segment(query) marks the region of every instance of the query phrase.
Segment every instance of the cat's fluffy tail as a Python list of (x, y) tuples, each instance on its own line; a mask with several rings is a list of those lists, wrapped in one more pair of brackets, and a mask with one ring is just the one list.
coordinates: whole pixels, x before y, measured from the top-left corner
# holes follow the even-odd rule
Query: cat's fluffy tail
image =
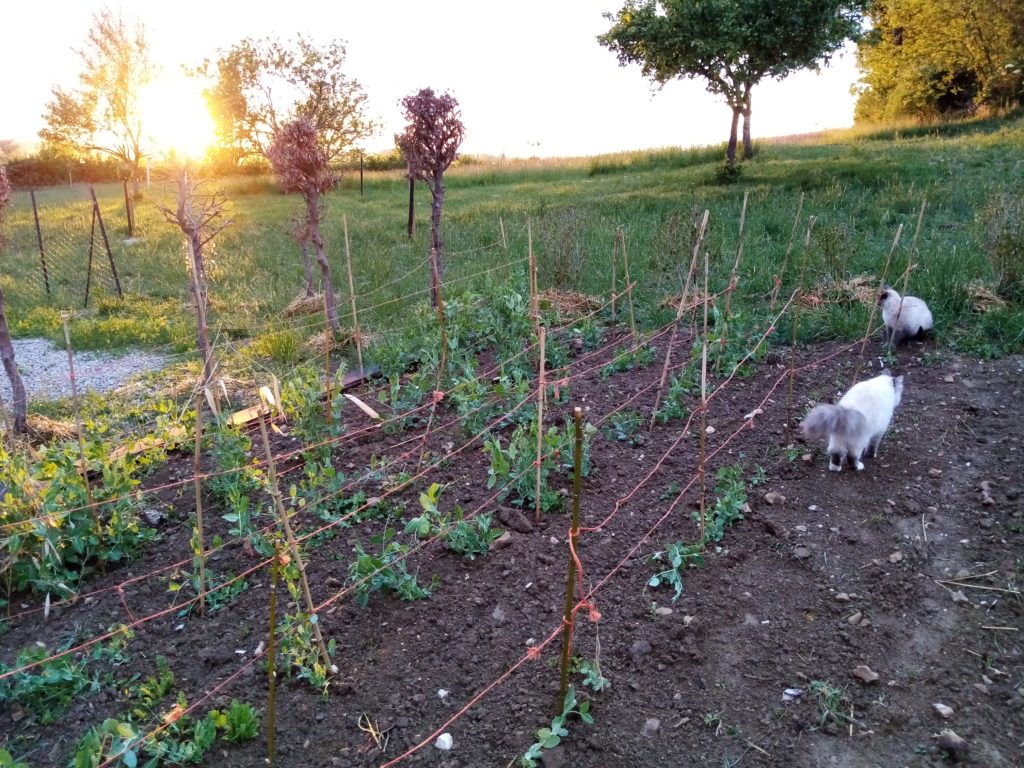
[(820, 440), (837, 431), (837, 427), (843, 419), (843, 409), (835, 405), (822, 404), (813, 408), (802, 423), (802, 431), (806, 440)]

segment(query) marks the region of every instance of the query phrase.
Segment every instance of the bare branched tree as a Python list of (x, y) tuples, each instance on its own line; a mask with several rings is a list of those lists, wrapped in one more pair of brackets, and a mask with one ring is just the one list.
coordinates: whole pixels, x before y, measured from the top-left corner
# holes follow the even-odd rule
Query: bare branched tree
[(443, 276), (443, 243), (440, 233), (440, 225), (444, 196), (443, 174), (457, 157), (465, 132), (457, 100), (448, 93), (438, 95), (431, 89), (425, 88), (401, 100), (407, 122), (404, 133), (396, 136), (396, 141), (407, 161), (410, 175), (425, 182), (432, 194), (431, 223), (431, 245), (430, 249), (432, 301), (435, 306), (439, 305), (440, 286)]
[(317, 130), (311, 121), (303, 118), (282, 126), (276, 138), (268, 149), (267, 154), (280, 185), (286, 193), (296, 192), (302, 195), (305, 205), (305, 219), (303, 231), (307, 242), (313, 246), (320, 269), (324, 287), (326, 311), (331, 328), (336, 331), (340, 330), (330, 266), (326, 254), (320, 228), (323, 213), (322, 196), (336, 186), (338, 178), (330, 169), (327, 154), (318, 140)]
[(226, 199), (222, 191), (218, 190), (208, 194), (201, 192), (198, 183), (187, 167), (182, 167), (177, 174), (177, 204), (175, 209), (158, 206), (167, 221), (178, 226), (185, 237), (190, 257), (190, 286), (195, 302), (197, 321), (197, 343), (203, 359), (203, 373), (201, 385), (205, 387), (213, 376), (213, 362), (207, 324), (207, 301), (208, 297), (207, 276), (203, 253), (204, 247), (233, 222), (225, 217)]
[[(3, 291), (0, 287), (0, 359), (10, 381), (12, 390), (12, 405), (14, 413), (13, 431), (16, 435), (25, 432), (27, 423), (27, 399), (26, 390), (15, 360), (15, 353), (5, 313)], [(0, 166), (0, 251), (6, 243), (3, 228), (6, 209), (11, 199), (11, 188), (5, 167)]]

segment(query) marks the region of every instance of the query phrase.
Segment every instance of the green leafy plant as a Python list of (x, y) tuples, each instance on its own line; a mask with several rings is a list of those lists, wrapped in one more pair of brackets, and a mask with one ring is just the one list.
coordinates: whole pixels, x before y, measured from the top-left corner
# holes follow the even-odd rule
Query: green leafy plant
[(601, 378), (607, 378), (617, 373), (621, 373), (647, 367), (654, 361), (657, 349), (645, 343), (641, 343), (634, 347), (618, 347), (611, 362), (602, 368), (600, 374)]
[(16, 761), (10, 753), (5, 749), (0, 748), (0, 768), (29, 768), (28, 763), (21, 761)]
[(450, 525), (446, 537), (446, 542), (449, 549), (471, 560), (475, 559), (477, 555), (484, 556), (488, 554), (492, 542), (502, 535), (502, 530), (491, 527), (492, 516), (481, 513), (470, 520), (464, 520), (462, 510), (457, 507), (454, 513), (454, 522)]
[(356, 602), (363, 607), (368, 605), (370, 594), (389, 591), (401, 599), (409, 601), (427, 598), (431, 595), (431, 589), (418, 584), (417, 575), (407, 572), (403, 556), (409, 549), (394, 539), (394, 529), (386, 528), (382, 534), (373, 537), (371, 541), (382, 549), (379, 554), (367, 553), (358, 542), (355, 546), (356, 557), (349, 566), (349, 581), (355, 587)]
[(819, 727), (824, 725), (830, 720), (840, 724), (850, 722), (850, 717), (842, 711), (850, 704), (844, 690), (827, 681), (815, 680), (810, 683), (809, 690), (818, 703), (821, 710), (821, 716)]
[(164, 729), (146, 736), (142, 747), (144, 754), (152, 759), (144, 764), (144, 768), (155, 768), (162, 765), (179, 765), (199, 763), (215, 741), (217, 730), (215, 720), (208, 715), (195, 721), (187, 715), (188, 705), (184, 693), (179, 693), (176, 704), (170, 710), (163, 713), (160, 719), (167, 725)]
[(672, 421), (685, 419), (689, 416), (690, 410), (686, 399), (699, 390), (699, 386), (696, 382), (696, 371), (691, 364), (680, 375), (672, 377), (667, 390), (655, 414), (655, 421), (659, 424), (666, 424)]
[(670, 544), (666, 550), (653, 553), (648, 559), (648, 564), (668, 566), (658, 572), (649, 579), (647, 585), (653, 589), (665, 585), (673, 587), (674, 591), (672, 602), (677, 601), (683, 591), (683, 571), (691, 565), (698, 567), (704, 567), (703, 543), (686, 544), (680, 540)]
[(611, 682), (603, 676), (599, 663), (597, 659), (591, 660), (578, 657), (574, 657), (572, 665), (572, 672), (583, 675), (583, 685), (590, 688), (597, 693), (611, 686)]
[(593, 724), (593, 716), (589, 714), (590, 705), (589, 701), (582, 702), (577, 708), (577, 700), (574, 687), (570, 685), (565, 696), (562, 712), (553, 718), (549, 727), (542, 727), (536, 731), (537, 740), (524, 754), (520, 761), (521, 768), (537, 768), (542, 756), (543, 750), (557, 747), (565, 737), (569, 735), (568, 724), (569, 718), (574, 715), (578, 716), (584, 723)]
[(605, 436), (610, 440), (625, 442), (633, 446), (643, 444), (643, 435), (638, 433), (644, 422), (644, 417), (635, 410), (617, 411), (609, 417), (605, 431)]
[(97, 768), (113, 759), (113, 765), (128, 768), (136, 768), (139, 760), (139, 754), (137, 750), (140, 733), (134, 724), (129, 721), (121, 721), (109, 717), (99, 726), (93, 726), (78, 742), (69, 768)]
[(223, 738), (228, 741), (237, 743), (254, 739), (258, 736), (260, 728), (260, 717), (258, 711), (250, 704), (233, 699), (228, 709), (224, 710), (211, 710), (208, 716), (212, 719), (218, 730), (223, 732)]

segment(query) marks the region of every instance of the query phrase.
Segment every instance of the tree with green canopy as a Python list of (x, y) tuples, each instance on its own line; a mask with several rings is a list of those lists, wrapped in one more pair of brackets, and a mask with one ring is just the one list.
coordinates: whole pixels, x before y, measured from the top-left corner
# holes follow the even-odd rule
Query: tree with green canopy
[(969, 114), (984, 106), (1004, 108), (1019, 104), (1024, 92), (1024, 2), (1020, 0), (875, 0), (867, 11), (872, 29), (858, 41), (858, 62), (863, 72), (854, 117), (859, 121), (880, 122), (907, 117), (923, 119), (946, 114)]
[(733, 112), (726, 160), (731, 168), (735, 164), (739, 121), (742, 116), (744, 157), (752, 157), (751, 126), (752, 88), (766, 77), (781, 79), (797, 70), (826, 64), (847, 40), (858, 36), (863, 0), (628, 0), (616, 14), (605, 14), (613, 26), (597, 40), (617, 55), (621, 65), (640, 64), (643, 75), (661, 86), (674, 79), (704, 78), (708, 91), (723, 97)]
[(120, 15), (106, 7), (95, 14), (85, 47), (78, 52), (83, 68), (79, 76), (79, 88), (71, 90), (55, 87), (44, 117), (47, 126), (38, 133), (44, 141), (86, 154), (99, 153), (114, 157), (122, 163), (125, 176), (137, 186), (139, 167), (145, 155), (141, 96), (154, 74), (144, 28), (140, 22), (130, 29)]

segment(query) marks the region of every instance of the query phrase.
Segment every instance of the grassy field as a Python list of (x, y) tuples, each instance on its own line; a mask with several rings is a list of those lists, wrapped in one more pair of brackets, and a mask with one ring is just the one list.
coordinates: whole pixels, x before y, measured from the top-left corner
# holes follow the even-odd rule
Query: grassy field
[[(736, 183), (719, 183), (721, 149), (665, 150), (576, 159), (463, 164), (448, 173), (444, 225), (449, 296), (465, 290), (486, 296), (499, 284), (525, 287), (528, 228), (539, 260), (540, 285), (608, 296), (615, 230), (624, 230), (642, 325), (664, 322), (671, 314), (660, 302), (678, 289), (689, 258), (695, 223), (706, 208), (711, 214), (707, 240), (713, 292), (726, 286), (736, 251), (742, 199), (750, 192), (736, 306), (751, 315), (763, 311), (777, 275), (783, 297), (797, 287), (805, 259), (804, 291), (815, 294), (801, 319), (801, 339), (856, 338), (865, 332), (869, 307), (853, 298), (851, 278), (877, 286), (899, 225), (904, 227), (887, 275), (896, 286), (911, 262), (908, 292), (925, 298), (933, 308), (939, 339), (958, 349), (989, 357), (1023, 348), (1024, 312), (1021, 305), (1024, 252), (1024, 177), (1019, 162), (1024, 148), (1024, 120), (1016, 119), (877, 133), (834, 133), (790, 142), (762, 143)], [(171, 184), (155, 181), (137, 206), (138, 239), (127, 242), (122, 190), (113, 186), (96, 189), (127, 300), (117, 302), (98, 230), (94, 234), (93, 299), (82, 310), (90, 239), (90, 202), (82, 185), (37, 191), (51, 293), (45, 291), (28, 193), (17, 192), (8, 217), (9, 243), (0, 262), (0, 277), (14, 334), (61, 339), (59, 309), (72, 309), (75, 348), (112, 348), (136, 345), (183, 353), (193, 349), (194, 332), (181, 239), (155, 206), (172, 200)], [(303, 280), (299, 250), (288, 232), (300, 200), (279, 193), (270, 179), (247, 178), (222, 181), (234, 224), (216, 240), (211, 269), (211, 334), (219, 343), (270, 336), (271, 355), (285, 334), (298, 338), (321, 329), (318, 317), (281, 320), (281, 310), (300, 292)], [(328, 201), (324, 229), (340, 301), (349, 312), (342, 219), (347, 218), (361, 323), (379, 340), (402, 330), (412, 306), (426, 301), (429, 194), (417, 189), (417, 233), (411, 241), (405, 236), (407, 185), (400, 173), (368, 173), (361, 196), (358, 177), (349, 174)], [(785, 258), (799, 207), (796, 244)], [(801, 239), (813, 215), (814, 224), (806, 250)], [(922, 204), (926, 205), (919, 233), (916, 226)]]

